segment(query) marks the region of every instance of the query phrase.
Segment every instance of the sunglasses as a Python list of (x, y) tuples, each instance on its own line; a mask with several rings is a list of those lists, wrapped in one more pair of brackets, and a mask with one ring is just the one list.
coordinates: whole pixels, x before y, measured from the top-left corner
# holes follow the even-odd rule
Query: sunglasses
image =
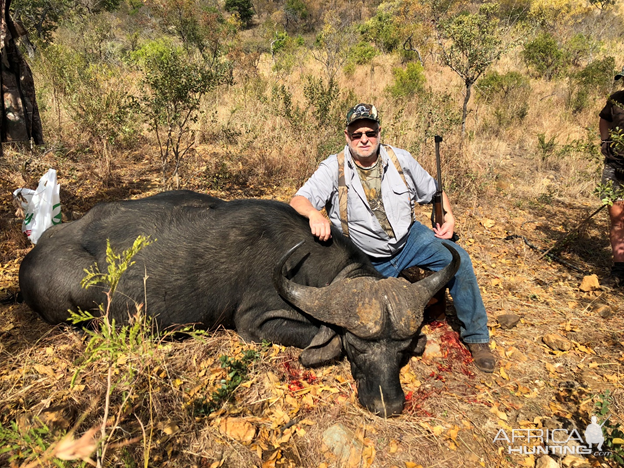
[(376, 131), (358, 132), (352, 133), (350, 136), (352, 140), (357, 141), (355, 140), (360, 140), (364, 134), (365, 134), (368, 139), (377, 137), (379, 130), (374, 130)]

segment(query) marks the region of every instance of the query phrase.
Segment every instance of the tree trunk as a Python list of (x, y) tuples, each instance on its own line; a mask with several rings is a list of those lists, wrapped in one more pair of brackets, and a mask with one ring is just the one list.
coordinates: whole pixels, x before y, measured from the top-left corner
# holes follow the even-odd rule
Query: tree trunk
[(462, 120), (462, 129), (461, 131), (462, 141), (465, 136), (465, 132), (466, 122), (468, 110), (468, 104), (471, 94), (471, 88), (473, 83), (469, 81), (465, 81), (466, 88), (466, 92), (463, 105)]

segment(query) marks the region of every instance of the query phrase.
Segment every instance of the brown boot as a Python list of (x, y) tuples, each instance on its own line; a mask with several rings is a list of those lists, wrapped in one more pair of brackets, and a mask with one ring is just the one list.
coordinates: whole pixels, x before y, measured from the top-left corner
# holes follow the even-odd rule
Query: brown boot
[(465, 343), (465, 344), (471, 353), (476, 367), (483, 372), (488, 373), (492, 373), (494, 370), (496, 362), (494, 355), (491, 351), (488, 343)]

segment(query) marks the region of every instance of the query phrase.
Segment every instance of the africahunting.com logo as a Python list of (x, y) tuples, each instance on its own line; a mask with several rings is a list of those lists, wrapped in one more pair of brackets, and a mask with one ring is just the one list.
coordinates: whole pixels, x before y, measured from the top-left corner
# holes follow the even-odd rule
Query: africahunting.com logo
[(609, 451), (603, 451), (603, 446), (605, 439), (603, 428), (609, 417), (598, 425), (596, 416), (591, 416), (591, 422), (584, 431), (584, 439), (579, 433), (577, 429), (511, 429), (510, 433), (504, 429), (499, 430), (493, 442), (507, 442), (507, 454), (537, 455), (544, 454), (552, 454), (561, 456), (570, 455), (588, 455), (608, 457), (613, 453)]

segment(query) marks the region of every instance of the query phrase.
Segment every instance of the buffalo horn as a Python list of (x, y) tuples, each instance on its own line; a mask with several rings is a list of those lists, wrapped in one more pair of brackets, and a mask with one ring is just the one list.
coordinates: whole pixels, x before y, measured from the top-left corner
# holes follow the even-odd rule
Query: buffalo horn
[[(456, 249), (447, 243), (443, 243), (444, 247), (448, 249), (452, 255), (452, 261), (445, 267), (441, 270), (415, 283), (410, 286), (411, 294), (415, 301), (411, 308), (415, 310), (422, 310), (434, 295), (450, 281), (456, 273), (461, 263), (460, 257)], [(412, 321), (406, 321), (403, 323), (410, 323), (409, 330), (401, 330), (401, 335), (412, 336), (418, 331), (420, 324)]]
[[(349, 280), (340, 280), (322, 288), (300, 285), (284, 277), (283, 268), (288, 258), (305, 242), (302, 241), (285, 253), (278, 262), (273, 272), (273, 284), (280, 296), (320, 322), (332, 324), (346, 329), (363, 338), (375, 336), (381, 328), (383, 319), (382, 307), (373, 300), (369, 303), (365, 300), (366, 292), (370, 286), (366, 283), (376, 283), (377, 279), (362, 277), (353, 282)], [(363, 302), (363, 307), (356, 306)]]

